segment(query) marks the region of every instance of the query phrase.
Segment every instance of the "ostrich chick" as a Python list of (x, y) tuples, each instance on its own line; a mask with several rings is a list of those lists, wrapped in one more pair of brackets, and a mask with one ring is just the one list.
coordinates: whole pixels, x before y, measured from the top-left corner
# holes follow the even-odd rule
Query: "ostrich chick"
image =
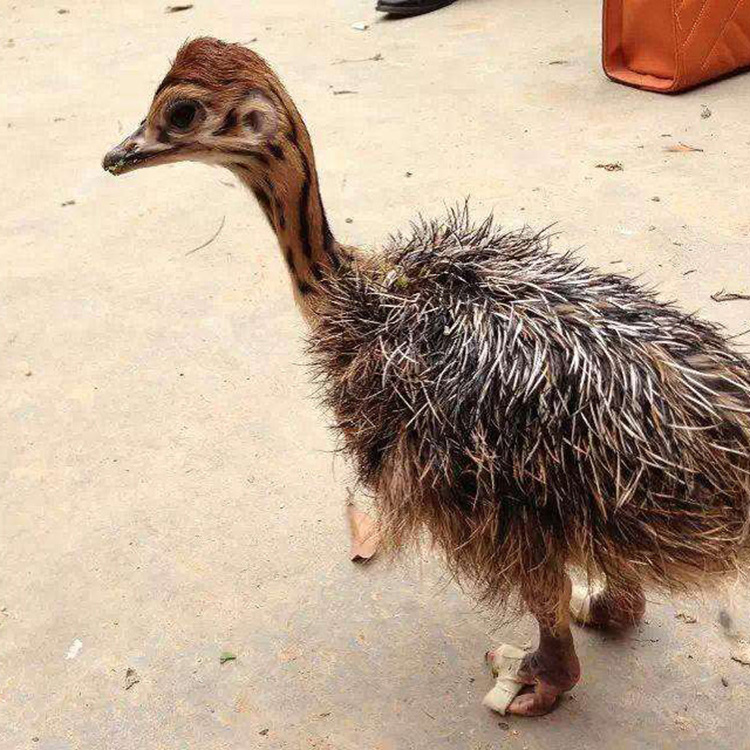
[(443, 221), (416, 224), (410, 237), (396, 236), (381, 254), (370, 256), (337, 243), (325, 218), (309, 133), (278, 77), (258, 55), (240, 46), (202, 37), (183, 45), (139, 128), (105, 156), (103, 167), (114, 174), (187, 159), (227, 167), (253, 192), (278, 239), (298, 303), (310, 326), (309, 349), (338, 430), (363, 484), (374, 494), (383, 538), (393, 550), (404, 549), (426, 533), (443, 552), (452, 573), (472, 585), (482, 602), (533, 614), (540, 627), (539, 647), (523, 659), (518, 676), (527, 687), (509, 706), (510, 713), (536, 716), (550, 711), (581, 676), (570, 628), (571, 585), (567, 571), (577, 568), (602, 586), (573, 611), (585, 625), (622, 628), (640, 621), (648, 589), (679, 593), (710, 584), (747, 566), (750, 493), (750, 363), (732, 350), (718, 328), (665, 304), (627, 278), (585, 268), (571, 256), (551, 253), (545, 237), (527, 232), (503, 233), (489, 221), (472, 226), (465, 210), (456, 210)]

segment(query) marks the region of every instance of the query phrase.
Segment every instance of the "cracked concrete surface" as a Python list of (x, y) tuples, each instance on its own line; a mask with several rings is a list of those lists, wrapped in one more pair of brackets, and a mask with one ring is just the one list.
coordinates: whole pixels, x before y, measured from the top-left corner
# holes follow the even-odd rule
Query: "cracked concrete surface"
[[(540, 720), (502, 720), (480, 707), (491, 682), (481, 658), (492, 643), (530, 641), (531, 621), (500, 627), (444, 576), (440, 563), (427, 554), (409, 563), (355, 567), (348, 562), (344, 507), (348, 479), (304, 369), (302, 329), (274, 243), (260, 212), (226, 174), (195, 165), (164, 167), (114, 180), (98, 167), (104, 151), (140, 120), (171, 55), (186, 37), (203, 33), (250, 43), (275, 65), (297, 101), (313, 133), (328, 212), (339, 237), (372, 248), (419, 212), (431, 214), (471, 193), (477, 215), (492, 209), (507, 225), (558, 223), (560, 247), (577, 246), (591, 263), (642, 275), (690, 310), (698, 309), (736, 333), (750, 327), (750, 302), (713, 303), (709, 295), (721, 289), (749, 292), (750, 194), (747, 184), (750, 77), (739, 77), (675, 98), (642, 93), (608, 83), (599, 70), (599, 4), (582, 0), (462, 0), (444, 11), (408, 21), (378, 22), (370, 0), (197, 0), (190, 11), (166, 15), (163, 2), (4, 2), (0, 27), (0, 88), (4, 186), (0, 207), (2, 428), (0, 442), (0, 748), (7, 749), (437, 750), (749, 747), (750, 668), (733, 661), (716, 624), (717, 602), (650, 603), (646, 625), (624, 639), (576, 632), (585, 678), (555, 714)], [(704, 151), (670, 154), (664, 147), (682, 141)], [(225, 227), (212, 245), (186, 256), (214, 233), (225, 215)], [(231, 651), (238, 660), (219, 664), (221, 651)], [(595, 168), (620, 161), (623, 172)]]

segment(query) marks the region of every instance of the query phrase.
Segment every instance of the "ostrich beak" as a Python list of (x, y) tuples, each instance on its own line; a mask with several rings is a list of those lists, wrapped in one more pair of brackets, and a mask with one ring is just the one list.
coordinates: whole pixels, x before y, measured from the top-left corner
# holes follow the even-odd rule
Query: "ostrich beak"
[(102, 166), (104, 170), (114, 175), (122, 174), (146, 166), (152, 166), (178, 160), (174, 155), (182, 148), (168, 143), (160, 142), (151, 136), (144, 122), (134, 132), (113, 148), (103, 157)]

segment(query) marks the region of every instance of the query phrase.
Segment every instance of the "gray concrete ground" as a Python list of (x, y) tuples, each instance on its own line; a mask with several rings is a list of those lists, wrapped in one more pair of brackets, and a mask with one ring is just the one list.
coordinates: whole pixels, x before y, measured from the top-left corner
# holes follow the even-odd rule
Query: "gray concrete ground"
[[(470, 193), (478, 214), (493, 208), (509, 225), (559, 223), (561, 246), (582, 246), (585, 257), (608, 268), (642, 273), (689, 309), (699, 309), (737, 333), (750, 323), (750, 302), (713, 303), (709, 295), (721, 289), (749, 292), (750, 196), (747, 186), (750, 77), (740, 77), (672, 99), (609, 84), (599, 70), (599, 4), (590, 0), (464, 0), (440, 13), (404, 22), (377, 22), (370, 0), (196, 0), (192, 10), (166, 15), (162, 1), (6, 0), (0, 9), (0, 130), (2, 137), (0, 375), (2, 386), (0, 565), (0, 747), (48, 750), (144, 748), (352, 750), (655, 748), (748, 748), (750, 669), (732, 661), (717, 628), (715, 602), (650, 605), (646, 625), (622, 640), (577, 632), (585, 679), (555, 714), (540, 720), (500, 720), (479, 705), (490, 684), (481, 655), (495, 641), (525, 643), (534, 633), (531, 621), (499, 628), (450, 582), (432, 556), (393, 567), (349, 564), (343, 510), (348, 479), (303, 368), (302, 329), (272, 237), (255, 205), (222, 173), (189, 164), (157, 169), (114, 181), (98, 168), (102, 153), (142, 118), (155, 85), (181, 41), (200, 32), (249, 43), (273, 62), (294, 94), (314, 136), (327, 206), (341, 239), (374, 247), (418, 212), (432, 213)], [(225, 215), (226, 226), (210, 247), (185, 255), (212, 235)], [(664, 147), (681, 141), (704, 151), (668, 154)], [(219, 665), (224, 650), (237, 654), (237, 661)], [(675, 618), (680, 611), (697, 616), (694, 625)], [(595, 167), (621, 161), (621, 173)], [(372, 23), (366, 32), (350, 28), (361, 19)], [(141, 680), (126, 690), (128, 668)]]

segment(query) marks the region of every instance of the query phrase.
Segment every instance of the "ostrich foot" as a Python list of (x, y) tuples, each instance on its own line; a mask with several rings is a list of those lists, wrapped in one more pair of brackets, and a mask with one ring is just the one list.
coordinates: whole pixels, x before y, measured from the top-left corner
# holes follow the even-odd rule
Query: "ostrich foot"
[(493, 651), (487, 653), (486, 658), (497, 680), (496, 686), (485, 696), (484, 705), (502, 714), (507, 713), (528, 716), (540, 716), (548, 713), (554, 709), (560, 695), (575, 686), (580, 678), (580, 666), (570, 638), (544, 641), (536, 652), (528, 653), (509, 645), (503, 645)]
[(609, 587), (600, 592), (595, 593), (585, 586), (574, 585), (570, 602), (570, 609), (573, 619), (580, 625), (594, 628), (614, 630), (624, 630), (639, 624), (645, 612), (646, 597), (638, 586), (630, 590), (616, 590)]

